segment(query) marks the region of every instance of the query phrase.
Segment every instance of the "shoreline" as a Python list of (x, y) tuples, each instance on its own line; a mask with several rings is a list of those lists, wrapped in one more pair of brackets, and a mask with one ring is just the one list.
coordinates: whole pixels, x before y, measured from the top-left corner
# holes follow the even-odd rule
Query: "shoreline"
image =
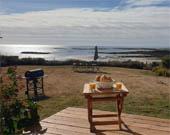
[[(103, 52), (99, 51), (99, 58), (96, 62), (99, 63), (105, 63), (104, 65), (107, 63), (113, 63), (132, 62), (137, 62), (147, 64), (151, 64), (154, 62), (161, 62), (161, 59), (162, 57), (170, 54), (170, 50), (154, 49), (156, 50), (152, 50), (148, 51), (149, 50), (143, 51), (132, 51), (122, 52), (124, 51), (118, 52)], [(48, 52), (32, 51), (22, 51), (21, 54), (35, 54), (35, 56), (33, 57), (29, 57), (32, 55), (25, 56), (27, 57), (13, 56), (1, 56), (0, 54), (0, 64), (3, 65), (9, 65), (7, 64), (1, 64), (4, 63), (9, 63), (10, 66), (11, 62), (13, 64), (17, 63), (22, 64), (27, 64), (31, 63), (32, 66), (36, 60), (36, 63), (40, 64), (55, 65), (53, 64), (59, 65), (63, 64), (64, 65), (68, 64), (69, 65), (73, 64), (75, 62), (84, 62), (88, 63), (93, 62), (93, 56), (90, 56), (90, 58), (86, 57), (86, 55), (84, 55), (84, 58), (79, 56), (72, 57), (72, 55), (69, 57), (65, 57), (59, 56), (58, 59), (49, 59), (43, 58), (43, 55), (46, 57), (49, 53), (49, 58), (52, 53)], [(108, 55), (100, 55), (101, 54), (110, 54)], [(38, 57), (38, 55), (42, 55), (41, 57)], [(126, 48), (124, 49), (128, 49), (130, 48)], [(132, 49), (137, 49), (135, 48), (134, 48)], [(8, 62), (7, 60), (8, 58)]]
[(42, 58), (25, 58), (19, 59), (19, 57), (15, 56), (0, 56), (0, 67), (12, 66), (16, 66), (23, 65), (21, 66), (27, 65), (34, 66), (38, 65), (45, 66), (71, 66), (77, 64), (75, 65), (81, 66), (85, 66), (90, 65), (88, 66), (95, 64), (96, 66), (103, 67), (121, 67), (125, 68), (140, 69), (144, 69), (151, 70), (154, 63), (158, 66), (160, 61), (157, 61), (153, 63), (153, 60), (147, 60), (142, 59), (139, 61), (104, 61), (87, 61), (72, 59), (67, 60), (63, 61), (56, 61), (58, 60), (49, 61)]

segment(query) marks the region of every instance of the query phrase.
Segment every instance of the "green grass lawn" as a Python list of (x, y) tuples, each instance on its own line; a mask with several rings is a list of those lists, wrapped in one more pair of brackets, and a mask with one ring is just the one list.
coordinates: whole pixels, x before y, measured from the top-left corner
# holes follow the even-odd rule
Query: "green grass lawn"
[[(161, 95), (161, 97), (159, 98), (151, 98), (153, 99), (147, 98), (143, 98), (127, 96), (125, 99), (124, 104), (123, 113), (135, 114), (140, 115), (150, 116), (154, 117), (165, 118), (170, 119), (170, 108), (169, 99), (168, 95)], [(51, 98), (47, 100), (42, 101), (38, 102), (44, 107), (40, 110), (40, 114), (42, 119), (51, 115), (68, 107), (80, 107), (87, 108), (87, 102), (84, 97), (85, 96), (79, 95), (73, 95), (59, 96)], [(93, 104), (95, 109), (103, 110), (108, 111), (116, 111), (116, 106), (115, 102), (98, 102)]]
[[(124, 104), (123, 113), (135, 114), (170, 119), (170, 78), (165, 77), (161, 77), (150, 74), (143, 72), (149, 72), (144, 70), (129, 69), (123, 68), (103, 67), (99, 69), (116, 80), (122, 80), (128, 89), (129, 93), (125, 99)], [(48, 98), (37, 102), (43, 107), (39, 111), (42, 120), (43, 119), (68, 107), (80, 107), (87, 108), (87, 101), (84, 97), (82, 93), (84, 84), (93, 80), (96, 75), (100, 75), (102, 73), (93, 74), (95, 73), (76, 73), (72, 72), (72, 67), (66, 66), (61, 67), (49, 66), (19, 66), (17, 69), (17, 74), (23, 76), (26, 70), (38, 68), (42, 68), (48, 76), (44, 81), (46, 95)], [(96, 109), (108, 111), (116, 111), (115, 102), (99, 102), (94, 104), (94, 108)], [(25, 96), (24, 92), (26, 88), (22, 88), (24, 89), (19, 92), (21, 97)], [(25, 86), (25, 79), (20, 83)], [(38, 92), (41, 93), (41, 91)]]
[[(140, 115), (150, 116), (170, 119), (170, 111), (169, 86), (168, 82), (170, 81), (169, 78), (161, 77), (154, 76), (150, 74), (148, 75), (143, 74), (144, 71), (138, 70), (129, 69), (115, 68), (102, 68), (102, 71), (107, 72), (108, 72), (110, 76), (115, 77), (119, 80), (123, 80), (129, 90), (130, 93), (128, 95), (125, 99), (124, 104), (123, 113), (135, 114)], [(65, 108), (73, 106), (74, 107), (80, 107), (87, 108), (87, 101), (84, 97), (82, 93), (83, 89), (83, 84), (82, 87), (78, 86), (80, 90), (79, 92), (75, 91), (71, 88), (69, 89), (74, 91), (73, 92), (72, 94), (69, 90), (69, 92), (64, 92), (65, 90), (59, 94), (58, 94), (47, 100), (42, 101), (38, 102), (44, 107), (41, 111), (40, 109), (40, 114), (42, 119), (51, 115)], [(108, 111), (116, 111), (116, 106), (115, 102), (96, 102), (98, 103), (94, 103), (94, 108), (96, 109)], [(89, 76), (93, 76), (86, 81), (83, 82), (85, 83), (91, 81), (97, 75), (91, 74), (86, 75)], [(73, 73), (71, 74), (76, 74), (81, 76), (84, 73)], [(71, 70), (70, 68), (66, 68), (66, 70)], [(80, 79), (88, 79), (83, 77)], [(75, 85), (77, 84), (72, 83)], [(61, 69), (63, 68), (58, 68)]]

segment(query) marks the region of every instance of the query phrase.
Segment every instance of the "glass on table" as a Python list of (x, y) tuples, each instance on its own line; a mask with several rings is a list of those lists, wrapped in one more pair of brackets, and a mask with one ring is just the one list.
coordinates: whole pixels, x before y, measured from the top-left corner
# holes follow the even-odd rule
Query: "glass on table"
[(121, 89), (122, 87), (122, 81), (116, 81), (116, 88)]
[(89, 86), (90, 90), (95, 90), (96, 86), (96, 84), (91, 82), (90, 84), (89, 82)]

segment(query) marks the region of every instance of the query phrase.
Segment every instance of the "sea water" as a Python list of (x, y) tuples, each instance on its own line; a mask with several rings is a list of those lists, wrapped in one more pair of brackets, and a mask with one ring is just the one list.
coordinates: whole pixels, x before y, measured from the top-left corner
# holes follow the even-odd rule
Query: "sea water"
[[(17, 56), (20, 58), (29, 58), (27, 57), (34, 58), (43, 58), (47, 60), (59, 60), (61, 61), (73, 59), (79, 60), (92, 61), (94, 56), (94, 47), (96, 46), (73, 46), (53, 45), (16, 45), (13, 44), (9, 45), (0, 45), (0, 55), (13, 56)], [(120, 57), (117, 55), (116, 55), (112, 53), (123, 52), (142, 51), (142, 49), (138, 49), (130, 48), (129, 49), (125, 48), (116, 48), (112, 46), (98, 46), (98, 53), (99, 57), (98, 61), (125, 61), (130, 60), (134, 61), (135, 60), (139, 61), (142, 59), (147, 59), (145, 58), (138, 58), (132, 57), (134, 58), (126, 57)], [(145, 51), (150, 51), (150, 49), (145, 49)]]

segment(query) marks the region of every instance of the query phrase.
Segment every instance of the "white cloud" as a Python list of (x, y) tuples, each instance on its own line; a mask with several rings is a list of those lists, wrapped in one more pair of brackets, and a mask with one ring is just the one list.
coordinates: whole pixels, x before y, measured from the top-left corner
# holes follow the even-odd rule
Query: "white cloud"
[(133, 45), (161, 45), (159, 44), (168, 45), (169, 43), (169, 39), (170, 31), (169, 33), (170, 24), (169, 7), (139, 7), (137, 8), (129, 8), (125, 10), (112, 10), (107, 12), (99, 11), (95, 11), (89, 8), (80, 8), (60, 9), (48, 11), (30, 12), (22, 14), (18, 14), (0, 15), (0, 30), (5, 38), (2, 40), (0, 40), (0, 44), (12, 42), (20, 43), (22, 42), (29, 43), (60, 44), (74, 45), (87, 44), (87, 45), (95, 43), (103, 45), (105, 44), (110, 45), (126, 45), (124, 44)]
[(167, 23), (166, 19), (169, 17), (169, 10), (170, 9), (161, 7), (163, 8), (151, 7), (153, 8), (139, 8), (129, 9), (121, 11), (117, 10), (118, 11), (113, 10), (108, 12), (96, 12), (92, 9), (61, 9), (50, 11), (31, 12), (23, 14), (19, 14), (1, 15), (0, 18), (1, 24), (0, 22), (0, 27), (37, 27), (42, 27), (61, 26), (65, 26), (69, 27), (76, 26), (89, 27), (93, 26), (100, 27), (104, 27), (108, 26), (113, 27), (121, 27), (121, 24), (129, 26), (142, 24), (141, 25), (147, 24), (145, 25), (154, 25), (158, 24), (158, 26), (161, 25), (166, 25)]

